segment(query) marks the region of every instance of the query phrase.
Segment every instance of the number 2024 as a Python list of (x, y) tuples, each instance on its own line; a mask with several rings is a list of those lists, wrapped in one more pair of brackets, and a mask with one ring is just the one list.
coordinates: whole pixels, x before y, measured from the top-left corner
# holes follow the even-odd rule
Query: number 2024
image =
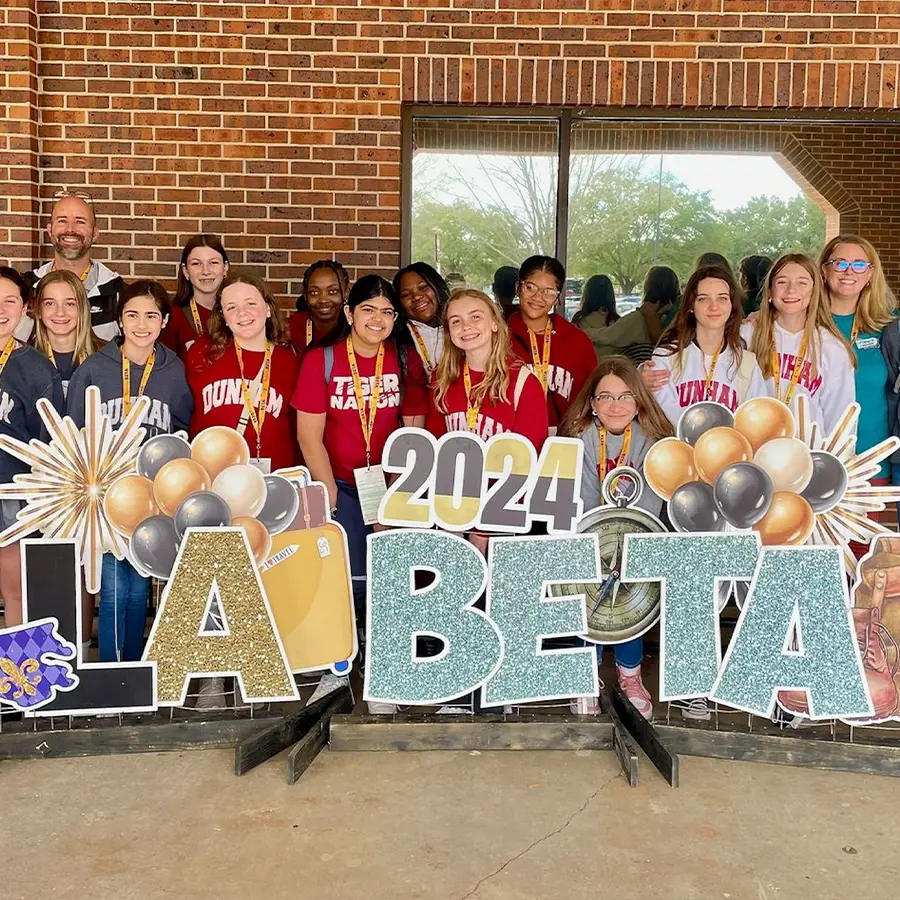
[(452, 531), (479, 530), (514, 533), (527, 532), (535, 521), (546, 522), (549, 533), (571, 532), (582, 512), (580, 493), (583, 446), (579, 440), (553, 437), (546, 441), (539, 457), (530, 441), (517, 434), (497, 434), (485, 442), (467, 432), (452, 432), (436, 440), (430, 433), (418, 428), (403, 428), (390, 435), (381, 460), (384, 470), (398, 475), (381, 501), (378, 520), (385, 525), (412, 527), (438, 527)]

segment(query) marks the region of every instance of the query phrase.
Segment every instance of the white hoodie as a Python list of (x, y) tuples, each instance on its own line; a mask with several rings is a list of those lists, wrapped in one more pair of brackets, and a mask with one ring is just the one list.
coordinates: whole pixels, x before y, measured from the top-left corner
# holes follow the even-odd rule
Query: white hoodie
[[(790, 406), (796, 413), (796, 398), (802, 395), (809, 398), (809, 408), (812, 419), (829, 434), (849, 405), (855, 401), (855, 378), (851, 362), (845, 346), (827, 330), (818, 328), (817, 375), (813, 378), (811, 365), (808, 358), (802, 364), (797, 384), (792, 394)], [(774, 326), (775, 345), (779, 360), (780, 383), (778, 392), (782, 400), (788, 389), (803, 336), (803, 332), (789, 333), (776, 322)], [(752, 345), (754, 323), (744, 322), (741, 327), (741, 334), (748, 345)], [(776, 396), (775, 379), (771, 378), (766, 381), (771, 395)]]
[(670, 377), (663, 387), (656, 392), (655, 396), (672, 424), (676, 426), (683, 410), (696, 403), (706, 399), (723, 404), (733, 412), (740, 402), (760, 396), (772, 396), (772, 391), (767, 386), (758, 366), (754, 362), (753, 369), (745, 395), (739, 397), (740, 367), (731, 350), (726, 348), (719, 355), (710, 385), (709, 397), (704, 396), (707, 376), (713, 357), (704, 354), (697, 344), (692, 343), (682, 352), (681, 367), (675, 365), (677, 357), (664, 348), (656, 348), (652, 357), (654, 368), (662, 367), (670, 372)]

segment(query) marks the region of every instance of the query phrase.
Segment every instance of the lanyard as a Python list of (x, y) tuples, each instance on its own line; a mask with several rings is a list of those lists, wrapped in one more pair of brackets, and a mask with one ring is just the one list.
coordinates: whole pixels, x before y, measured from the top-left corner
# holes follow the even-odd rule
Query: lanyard
[(203, 334), (203, 329), (197, 305), (193, 296), (190, 300), (190, 308), (193, 320), (195, 331), (198, 336)]
[(467, 422), (468, 430), (474, 433), (476, 424), (480, 411), (481, 404), (475, 405), (472, 404), (471, 395), (472, 384), (470, 371), (468, 363), (464, 363), (463, 376), (467, 408)]
[(268, 395), (270, 385), (273, 344), (267, 341), (263, 365), (263, 371), (258, 412), (253, 403), (243, 367), (242, 351), (236, 341), (234, 345), (241, 378), (241, 384), (244, 403), (257, 437), (257, 458), (261, 457), (261, 433), (266, 416)]
[(351, 338), (348, 336), (346, 343), (347, 354), (353, 380), (354, 392), (366, 448), (366, 464), (368, 469), (370, 462), (371, 444), (377, 412), (377, 407), (382, 385), (382, 377), (384, 358), (384, 343), (380, 344), (376, 360), (374, 384), (369, 399), (369, 412), (367, 418), (361, 379)]
[[(598, 421), (598, 438), (599, 450), (598, 473), (601, 485), (607, 474), (607, 433), (605, 427), (601, 426)], [(615, 467), (620, 467), (626, 464), (627, 457), (630, 450), (632, 435), (632, 427), (630, 423), (626, 428), (623, 434), (623, 444), (621, 452), (615, 464)]]
[(782, 401), (785, 405), (789, 405), (794, 391), (799, 379), (800, 374), (805, 358), (807, 344), (806, 335), (804, 335), (797, 355), (794, 363), (790, 380), (785, 396), (781, 398), (780, 381), (780, 363), (777, 351), (773, 349), (773, 367), (776, 398)]
[(859, 330), (858, 317), (858, 313), (855, 313), (851, 330), (850, 343), (852, 345), (854, 344), (858, 336)]
[[(89, 262), (86, 268), (79, 277), (82, 283), (86, 283), (89, 274), (93, 263)], [(51, 271), (57, 271), (57, 267), (55, 261), (54, 262)]]
[(8, 340), (6, 345), (0, 355), (0, 373), (1, 375), (11, 354), (15, 349), (17, 345), (16, 340), (12, 335)]
[(313, 326), (312, 322), (309, 317), (306, 322), (305, 331), (306, 335), (306, 339), (305, 346), (309, 346), (313, 340)]
[(551, 342), (551, 337), (553, 329), (552, 318), (549, 318), (544, 330), (544, 341), (542, 358), (539, 358), (536, 338), (534, 332), (528, 329), (531, 350), (535, 371), (540, 381), (545, 395), (548, 389), (548, 376)]
[(711, 387), (716, 365), (720, 354), (720, 350), (718, 350), (713, 354), (709, 369), (706, 373), (705, 378), (705, 385), (703, 395), (703, 400), (705, 401), (710, 399), (711, 393)]
[(58, 368), (56, 364), (54, 353), (51, 346), (48, 342), (46, 352), (49, 360), (54, 367)]
[[(131, 363), (122, 349), (122, 385), (123, 405), (124, 415), (128, 415), (131, 410), (130, 371)], [(140, 382), (137, 397), (143, 396), (145, 390), (150, 376), (155, 363), (155, 350), (153, 350), (150, 355), (145, 366)]]
[(425, 364), (426, 374), (430, 375), (434, 368), (434, 363), (430, 355), (425, 341), (416, 325), (411, 320), (408, 324), (410, 330), (416, 342), (424, 363)]

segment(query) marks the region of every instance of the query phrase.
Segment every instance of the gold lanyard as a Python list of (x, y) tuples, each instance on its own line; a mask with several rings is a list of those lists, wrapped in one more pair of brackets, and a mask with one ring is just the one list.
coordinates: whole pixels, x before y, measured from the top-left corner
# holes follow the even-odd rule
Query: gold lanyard
[(198, 335), (202, 335), (203, 329), (197, 305), (193, 296), (190, 300), (190, 308), (193, 320), (195, 331)]
[(852, 345), (854, 344), (858, 336), (859, 330), (858, 318), (858, 314), (855, 312), (851, 330), (850, 343)]
[(263, 373), (260, 393), (259, 410), (254, 406), (244, 371), (241, 347), (235, 342), (234, 345), (241, 378), (241, 384), (244, 403), (256, 434), (257, 440), (257, 458), (261, 457), (261, 434), (266, 415), (271, 375), (271, 364), (274, 344), (267, 341), (263, 365)]
[(17, 345), (17, 341), (12, 335), (8, 340), (6, 345), (0, 355), (0, 373), (1, 375), (12, 352), (14, 351)]
[[(598, 473), (602, 485), (607, 473), (607, 433), (605, 428), (597, 422), (599, 451)], [(632, 436), (632, 427), (630, 423), (626, 428), (623, 434), (623, 444), (621, 452), (616, 461), (615, 467), (617, 468), (626, 464), (626, 462), (630, 448)]]
[(48, 344), (46, 350), (48, 358), (53, 365), (58, 368), (56, 364), (54, 353), (51, 346)]
[(426, 374), (430, 375), (434, 368), (434, 363), (428, 351), (425, 341), (417, 327), (411, 320), (408, 324), (411, 332), (416, 342), (425, 364)]
[[(130, 371), (131, 364), (122, 348), (122, 383), (123, 405), (124, 415), (128, 415), (131, 410)], [(153, 350), (150, 355), (145, 366), (140, 382), (137, 397), (143, 396), (145, 390), (155, 363), (155, 350)]]
[(548, 376), (551, 342), (551, 337), (553, 329), (552, 318), (549, 318), (544, 330), (544, 341), (542, 358), (539, 357), (536, 338), (534, 332), (528, 329), (531, 350), (535, 371), (541, 383), (545, 396), (548, 390)]
[(785, 405), (789, 405), (794, 391), (798, 382), (800, 374), (805, 358), (807, 343), (806, 334), (801, 341), (799, 352), (795, 359), (790, 380), (785, 396), (781, 398), (780, 381), (780, 362), (777, 350), (773, 350), (773, 367), (776, 398), (782, 401)]
[(475, 427), (480, 411), (481, 404), (473, 405), (471, 400), (472, 392), (472, 386), (471, 375), (468, 363), (464, 363), (463, 376), (466, 399), (467, 411), (466, 416), (468, 429), (471, 433), (475, 431)]
[(313, 326), (312, 322), (310, 318), (307, 318), (305, 329), (306, 333), (306, 339), (305, 346), (309, 346), (313, 340)]
[(715, 370), (720, 353), (718, 349), (713, 355), (708, 372), (706, 373), (705, 380), (705, 384), (703, 396), (703, 401), (710, 400), (711, 386)]
[(347, 354), (353, 380), (354, 391), (364, 439), (366, 448), (366, 466), (370, 465), (371, 444), (377, 412), (377, 406), (381, 391), (384, 356), (384, 343), (380, 344), (376, 359), (374, 384), (369, 399), (369, 410), (367, 418), (365, 407), (366, 403), (363, 391), (354, 349), (352, 345), (352, 338), (348, 337), (346, 343)]

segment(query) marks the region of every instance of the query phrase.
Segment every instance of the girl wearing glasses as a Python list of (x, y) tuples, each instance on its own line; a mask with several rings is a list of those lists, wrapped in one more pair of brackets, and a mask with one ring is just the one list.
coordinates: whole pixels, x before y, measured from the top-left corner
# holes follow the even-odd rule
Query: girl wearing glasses
[(209, 319), (219, 290), (229, 271), (229, 258), (219, 238), (211, 234), (198, 234), (189, 239), (183, 249), (179, 267), (176, 291), (168, 324), (161, 338), (162, 342), (171, 349), (184, 361), (191, 346), (198, 338), (209, 334)]
[(585, 333), (553, 312), (565, 285), (565, 270), (558, 260), (545, 256), (531, 256), (520, 267), (517, 288), (519, 308), (508, 321), (514, 351), (538, 377), (546, 397), (551, 435), (555, 432), (570, 405), (596, 366), (597, 358), (592, 341)]
[(326, 259), (313, 262), (304, 273), (301, 295), (296, 304), (297, 311), (287, 319), (291, 342), (296, 352), (302, 356), (307, 347), (323, 343), (339, 328), (341, 320), (341, 310), (349, 292), (349, 276), (343, 265), (335, 260)]
[(855, 361), (847, 343), (835, 326), (828, 308), (819, 268), (810, 258), (800, 254), (786, 254), (776, 261), (766, 278), (761, 306), (758, 315), (741, 326), (741, 335), (758, 360), (760, 369), (775, 397), (790, 406), (794, 399), (802, 395), (807, 397), (812, 418), (828, 435), (854, 399), (853, 369)]
[[(607, 474), (619, 466), (628, 466), (641, 471), (646, 453), (655, 442), (673, 434), (673, 429), (664, 412), (644, 383), (636, 367), (626, 357), (610, 356), (601, 361), (569, 409), (560, 428), (560, 434), (581, 439), (585, 448), (581, 492), (585, 513), (602, 505), (601, 486)], [(641, 678), (643, 639), (639, 637), (615, 646), (614, 651), (618, 682), (623, 692), (646, 719), (652, 717), (652, 700)], [(662, 503), (651, 490), (644, 489), (637, 504), (654, 515), (659, 515)]]
[(444, 346), (444, 329), (442, 325), (442, 317), (450, 295), (450, 291), (445, 281), (433, 267), (423, 262), (416, 262), (398, 271), (393, 280), (393, 285), (407, 318), (407, 330), (400, 338), (403, 343), (414, 346), (422, 362), (425, 374), (429, 379), (439, 364)]

